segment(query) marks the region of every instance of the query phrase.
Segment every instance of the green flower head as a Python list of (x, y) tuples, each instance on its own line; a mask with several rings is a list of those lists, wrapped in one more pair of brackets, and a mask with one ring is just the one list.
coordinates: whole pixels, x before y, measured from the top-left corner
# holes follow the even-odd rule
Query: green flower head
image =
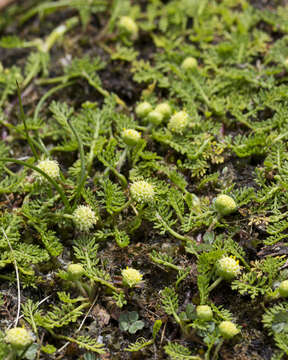
[(196, 312), (197, 318), (203, 321), (211, 321), (213, 317), (213, 313), (211, 307), (207, 305), (200, 305), (196, 307)]
[(129, 146), (134, 146), (138, 144), (141, 139), (141, 133), (133, 129), (123, 129), (122, 136), (124, 142)]
[(147, 182), (143, 180), (139, 181), (137, 181), (133, 183), (130, 187), (130, 192), (132, 197), (136, 202), (141, 203), (147, 203), (152, 201), (154, 197), (155, 194), (153, 185), (152, 185)]
[(164, 117), (162, 113), (156, 110), (154, 110), (150, 112), (147, 116), (148, 121), (153, 124), (156, 125), (160, 125)]
[(214, 206), (216, 210), (219, 214), (223, 216), (228, 215), (236, 211), (237, 210), (237, 206), (235, 202), (232, 197), (229, 196), (224, 194), (220, 194), (222, 195), (218, 195), (214, 201)]
[(89, 231), (97, 222), (97, 218), (94, 211), (90, 208), (90, 206), (83, 205), (79, 205), (75, 210), (73, 213), (73, 219), (76, 226), (80, 231)]
[(5, 342), (10, 344), (10, 345), (16, 349), (23, 349), (30, 345), (33, 341), (33, 338), (29, 332), (24, 328), (19, 327), (15, 327), (6, 331), (6, 333)]
[(193, 57), (188, 57), (184, 59), (181, 65), (181, 68), (186, 71), (191, 70), (192, 70), (196, 69), (198, 65), (197, 60)]
[(168, 129), (173, 132), (175, 133), (182, 134), (186, 128), (189, 122), (189, 115), (184, 111), (178, 111), (180, 112), (176, 112), (170, 119), (168, 125)]
[[(45, 173), (51, 178), (54, 179), (58, 178), (60, 174), (60, 170), (58, 162), (54, 160), (50, 160), (46, 159), (47, 160), (43, 160), (38, 163), (37, 167)], [(37, 176), (41, 177), (41, 179), (43, 179), (42, 175), (38, 173), (37, 172)]]
[(68, 275), (69, 273), (69, 278), (72, 280), (76, 280), (80, 279), (85, 272), (85, 271), (82, 265), (80, 264), (69, 264), (67, 269)]
[(127, 268), (121, 271), (122, 276), (123, 280), (123, 284), (129, 287), (133, 287), (138, 284), (142, 281), (142, 274), (137, 270), (136, 269), (127, 267)]
[(130, 17), (126, 16), (122, 16), (119, 21), (119, 29), (124, 33), (130, 36), (132, 40), (136, 40), (138, 36), (138, 26), (134, 20)]
[(165, 102), (163, 103), (161, 103), (156, 106), (155, 111), (159, 112), (160, 113), (165, 117), (163, 118), (166, 118), (170, 116), (172, 112), (171, 105), (170, 107), (169, 103)]
[(226, 339), (229, 339), (233, 337), (239, 333), (240, 331), (233, 322), (229, 321), (223, 321), (219, 324), (219, 328), (218, 326), (221, 335)]
[(279, 288), (278, 288), (280, 296), (286, 298), (288, 297), (288, 280), (285, 280), (281, 282)]
[(135, 110), (136, 115), (141, 118), (145, 118), (153, 109), (151, 104), (147, 102), (142, 102), (138, 104)]
[(241, 271), (241, 268), (239, 264), (239, 261), (234, 258), (236, 257), (228, 256), (224, 256), (218, 261), (217, 268), (218, 273), (223, 279), (227, 280), (231, 280), (239, 275)]

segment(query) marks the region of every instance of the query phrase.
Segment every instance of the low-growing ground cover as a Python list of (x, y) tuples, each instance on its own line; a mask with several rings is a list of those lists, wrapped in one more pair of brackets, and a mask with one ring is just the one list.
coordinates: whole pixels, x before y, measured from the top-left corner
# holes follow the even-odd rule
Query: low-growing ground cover
[(0, 166), (0, 359), (173, 359), (274, 359), (286, 359), (288, 354), (288, 247), (288, 149), (288, 6), (285, 1), (209, 0), (68, 0), (50, 1), (28, 0), (0, 3)]

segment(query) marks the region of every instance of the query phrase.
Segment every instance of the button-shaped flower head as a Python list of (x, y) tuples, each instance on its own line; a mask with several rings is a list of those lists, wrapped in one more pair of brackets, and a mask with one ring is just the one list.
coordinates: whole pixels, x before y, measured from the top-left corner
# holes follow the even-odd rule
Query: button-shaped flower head
[(122, 136), (123, 140), (127, 145), (131, 146), (135, 146), (140, 141), (141, 137), (141, 133), (133, 129), (124, 129), (122, 133)]
[(169, 103), (165, 102), (163, 103), (161, 103), (156, 106), (155, 111), (160, 112), (164, 117), (165, 118), (169, 117), (171, 115), (172, 111), (171, 106), (170, 107)]
[(187, 71), (188, 70), (193, 70), (197, 68), (198, 64), (197, 65), (197, 60), (193, 57), (188, 57), (184, 59), (181, 65), (181, 67), (182, 69)]
[(229, 339), (233, 337), (239, 333), (240, 331), (233, 322), (229, 321), (222, 321), (219, 325), (219, 329), (220, 333), (225, 339)]
[(286, 298), (288, 297), (288, 280), (285, 280), (281, 282), (279, 288), (278, 288), (280, 296)]
[(97, 220), (97, 218), (94, 211), (92, 210), (90, 206), (83, 205), (79, 205), (75, 210), (73, 213), (73, 219), (76, 226), (80, 231), (88, 231), (96, 224)]
[(214, 202), (214, 206), (216, 210), (219, 214), (223, 216), (228, 215), (236, 211), (237, 209), (237, 205), (233, 198), (227, 195), (223, 194), (217, 196)]
[(184, 111), (180, 111), (176, 113), (170, 118), (168, 125), (168, 129), (173, 132), (177, 133), (182, 134), (183, 132), (186, 128), (188, 124), (189, 120), (189, 115)]
[(213, 313), (211, 307), (207, 305), (200, 305), (196, 307), (196, 310), (197, 318), (204, 321), (208, 321), (212, 320), (213, 316)]
[(130, 187), (130, 192), (132, 197), (136, 202), (141, 203), (147, 203), (152, 201), (154, 197), (155, 194), (153, 185), (152, 185), (147, 182), (143, 180), (141, 180), (133, 183)]
[[(59, 165), (57, 161), (53, 160), (51, 160), (45, 159), (47, 160), (43, 160), (38, 163), (37, 167), (49, 176), (50, 178), (55, 179), (59, 177), (60, 171)], [(40, 175), (42, 180), (43, 178), (44, 180), (43, 176), (38, 173), (39, 177)]]
[(220, 276), (224, 279), (227, 280), (231, 280), (239, 275), (241, 271), (241, 268), (239, 264), (239, 261), (234, 258), (236, 257), (228, 256), (224, 256), (218, 261), (217, 266), (217, 271), (219, 275)]
[(85, 272), (85, 271), (82, 265), (80, 264), (71, 264), (69, 265), (68, 266), (67, 271), (71, 280), (79, 280)]
[(136, 40), (138, 36), (138, 26), (134, 20), (130, 17), (126, 16), (122, 16), (119, 21), (119, 27), (122, 32), (130, 36), (132, 40)]
[(160, 112), (156, 110), (154, 110), (150, 112), (147, 116), (148, 121), (153, 124), (156, 125), (162, 124), (161, 123), (164, 118), (163, 114)]
[(153, 109), (151, 104), (147, 102), (142, 102), (138, 104), (135, 110), (137, 116), (139, 116), (141, 118), (145, 118)]
[(141, 282), (143, 277), (141, 273), (137, 270), (136, 269), (127, 267), (127, 268), (121, 271), (123, 282), (124, 285), (129, 287), (133, 287)]
[(14, 348), (19, 350), (28, 347), (33, 341), (33, 339), (30, 333), (24, 328), (18, 327), (16, 327), (11, 329), (7, 330), (5, 340), (6, 343), (8, 343)]

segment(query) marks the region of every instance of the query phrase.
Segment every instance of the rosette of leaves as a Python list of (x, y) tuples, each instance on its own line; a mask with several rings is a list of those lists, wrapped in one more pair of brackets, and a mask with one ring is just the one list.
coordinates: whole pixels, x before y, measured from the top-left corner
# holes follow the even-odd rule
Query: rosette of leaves
[(138, 320), (139, 318), (139, 316), (137, 312), (135, 311), (131, 311), (133, 312), (125, 312), (120, 315), (119, 320), (119, 328), (123, 331), (127, 331), (132, 334), (134, 334), (139, 330), (140, 330), (144, 327), (144, 323), (142, 320)]

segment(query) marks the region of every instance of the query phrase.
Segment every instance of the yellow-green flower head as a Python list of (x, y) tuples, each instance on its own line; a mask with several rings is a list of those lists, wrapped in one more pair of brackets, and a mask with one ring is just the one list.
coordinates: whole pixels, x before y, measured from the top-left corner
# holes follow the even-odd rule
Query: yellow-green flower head
[(233, 337), (239, 333), (240, 331), (233, 322), (229, 321), (223, 321), (219, 324), (219, 328), (218, 326), (221, 335), (226, 339), (229, 339)]
[(230, 280), (237, 277), (240, 273), (241, 272), (241, 268), (239, 264), (239, 261), (234, 258), (236, 257), (228, 256), (224, 256), (218, 261), (217, 268), (218, 273), (222, 278), (226, 280)]
[[(59, 165), (57, 161), (53, 160), (50, 160), (46, 159), (48, 160), (43, 160), (38, 163), (37, 167), (44, 172), (53, 179), (55, 179), (59, 177), (60, 171)], [(38, 173), (37, 175), (41, 176), (41, 179), (44, 179), (43, 176)]]
[(279, 288), (278, 288), (280, 296), (286, 298), (288, 297), (288, 280), (285, 280), (281, 282)]
[(155, 194), (153, 185), (152, 185), (147, 182), (143, 180), (139, 181), (137, 181), (133, 183), (130, 187), (130, 192), (132, 197), (136, 202), (140, 203), (144, 203), (151, 202), (153, 199)]
[(122, 16), (119, 21), (119, 27), (121, 31), (127, 34), (131, 37), (132, 40), (136, 40), (138, 36), (138, 26), (134, 20), (130, 17), (126, 16)]
[(171, 115), (172, 111), (171, 106), (166, 102), (162, 103), (161, 103), (156, 106), (155, 111), (160, 112), (164, 117), (165, 118), (169, 117)]
[(140, 141), (141, 137), (141, 133), (133, 129), (123, 129), (122, 136), (123, 140), (127, 145), (131, 146), (135, 146)]
[(127, 268), (121, 271), (121, 274), (123, 279), (123, 283), (124, 285), (129, 287), (133, 287), (141, 282), (143, 277), (141, 273), (137, 270), (136, 269), (127, 267)]
[(153, 124), (156, 125), (162, 124), (161, 123), (164, 117), (162, 113), (156, 110), (154, 110), (150, 112), (147, 116), (148, 121)]
[(73, 213), (73, 219), (76, 226), (80, 231), (89, 231), (97, 222), (97, 218), (94, 211), (90, 208), (90, 206), (83, 205), (79, 205), (75, 210)]
[(214, 201), (214, 206), (216, 210), (219, 214), (223, 216), (228, 215), (236, 211), (237, 210), (237, 206), (236, 203), (233, 198), (227, 195), (223, 194), (219, 195), (218, 195)]
[(213, 313), (211, 307), (207, 305), (200, 305), (196, 307), (196, 312), (197, 318), (204, 321), (208, 321), (212, 320), (213, 316)]
[(77, 280), (81, 278), (81, 276), (86, 272), (81, 264), (71, 264), (69, 265), (68, 266), (67, 271), (71, 280)]
[(184, 59), (181, 65), (181, 67), (182, 69), (187, 71), (188, 70), (192, 70), (196, 69), (198, 65), (197, 60), (193, 57), (188, 57)]
[(141, 118), (145, 118), (153, 109), (151, 104), (147, 102), (142, 102), (138, 104), (135, 110), (137, 116), (139, 116)]
[(177, 133), (182, 134), (183, 132), (186, 128), (188, 124), (189, 120), (189, 115), (184, 111), (180, 111), (176, 113), (170, 118), (168, 125), (168, 129), (173, 132)]
[(23, 349), (29, 346), (33, 341), (33, 339), (30, 333), (24, 328), (18, 327), (14, 327), (16, 328), (8, 329), (6, 333), (5, 342), (8, 343), (13, 347), (17, 349)]

